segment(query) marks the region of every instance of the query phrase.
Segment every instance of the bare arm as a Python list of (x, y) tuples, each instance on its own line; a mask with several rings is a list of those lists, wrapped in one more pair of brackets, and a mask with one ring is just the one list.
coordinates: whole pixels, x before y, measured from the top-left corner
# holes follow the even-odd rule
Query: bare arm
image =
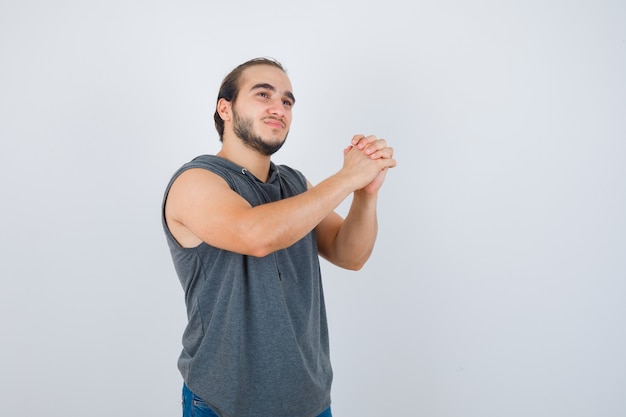
[(308, 233), (327, 217), (350, 193), (367, 185), (384, 169), (394, 165), (394, 160), (374, 159), (361, 150), (345, 154), (343, 167), (339, 172), (299, 195), (272, 203), (251, 207), (247, 201), (229, 188), (225, 181), (215, 174), (201, 169), (191, 169), (181, 174), (172, 185), (166, 201), (165, 214), (167, 223), (174, 236), (183, 247), (192, 247), (203, 241), (213, 246), (240, 253), (256, 256), (264, 256), (275, 251), (292, 245)]
[[(378, 224), (376, 208), (377, 204), (378, 192), (385, 179), (387, 168), (383, 168), (367, 186), (355, 191), (350, 209), (344, 221), (337, 213), (330, 213), (317, 227), (318, 247), (321, 255), (330, 262), (338, 266), (348, 269), (357, 270), (361, 268), (369, 258), (374, 247), (378, 229)], [(394, 149), (386, 147), (384, 139), (375, 141), (370, 137), (365, 138), (356, 136), (352, 145), (367, 152), (372, 159), (388, 159), (393, 161), (392, 167), (396, 165), (392, 158)]]
[(362, 196), (356, 192), (348, 214), (344, 220), (336, 213), (331, 214), (321, 222), (317, 228), (319, 254), (332, 263), (345, 269), (357, 270), (361, 268), (369, 258), (372, 252), (377, 234), (378, 226), (376, 214), (376, 197), (370, 198)]

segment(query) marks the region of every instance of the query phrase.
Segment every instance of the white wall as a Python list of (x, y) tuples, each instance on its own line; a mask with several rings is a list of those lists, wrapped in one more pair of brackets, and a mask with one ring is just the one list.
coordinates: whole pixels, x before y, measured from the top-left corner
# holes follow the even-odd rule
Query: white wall
[(626, 416), (626, 304), (626, 46), (625, 3), (620, 1), (319, 1), (301, 5), (296, 2), (110, 1), (9, 1), (0, 4), (0, 173), (2, 236), (0, 243), (0, 416), (177, 416), (181, 381), (176, 365), (185, 318), (183, 299), (161, 229), (159, 213), (163, 188), (176, 167), (200, 153), (216, 153), (219, 144), (211, 120), (218, 83), (232, 67), (254, 56), (274, 56), (286, 65), (298, 99), (291, 135), (275, 161), (298, 167), (315, 183), (340, 169), (342, 149), (354, 133), (378, 134), (394, 146), (399, 164), (389, 175), (380, 199), (380, 236), (371, 262), (357, 274), (323, 264), (335, 375), (333, 410), (336, 416), (523, 417)]

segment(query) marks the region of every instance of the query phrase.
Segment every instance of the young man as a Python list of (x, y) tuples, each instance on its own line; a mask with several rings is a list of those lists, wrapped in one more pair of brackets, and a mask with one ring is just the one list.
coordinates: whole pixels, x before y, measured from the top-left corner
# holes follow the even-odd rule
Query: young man
[[(317, 185), (312, 186), (298, 170), (271, 162), (271, 155), (283, 145), (289, 131), (295, 99), (290, 81), (280, 63), (270, 59), (258, 58), (241, 64), (225, 78), (219, 91), (214, 119), (223, 146), (217, 155), (203, 155), (184, 165), (175, 173), (166, 190), (163, 206), (163, 225), (176, 270), (184, 290), (189, 322), (183, 336), (183, 349), (178, 364), (185, 383), (183, 387), (183, 416), (258, 417), (303, 417), (330, 416), (330, 392), (332, 372), (329, 356), (328, 335), (318, 255), (339, 267), (356, 270), (362, 267), (372, 252), (377, 232), (376, 203), (388, 168), (394, 167), (393, 151), (384, 140), (371, 136), (355, 135), (344, 152), (343, 168)], [(352, 192), (352, 205), (345, 219), (333, 211)]]

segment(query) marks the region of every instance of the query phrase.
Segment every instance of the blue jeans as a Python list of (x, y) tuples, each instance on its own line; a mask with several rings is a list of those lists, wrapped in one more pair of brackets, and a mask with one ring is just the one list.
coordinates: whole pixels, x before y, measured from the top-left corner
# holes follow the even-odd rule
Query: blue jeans
[[(183, 387), (182, 397), (183, 417), (218, 417), (216, 413), (212, 410), (206, 402), (189, 390), (185, 383)], [(331, 411), (330, 407), (317, 417), (332, 417)]]

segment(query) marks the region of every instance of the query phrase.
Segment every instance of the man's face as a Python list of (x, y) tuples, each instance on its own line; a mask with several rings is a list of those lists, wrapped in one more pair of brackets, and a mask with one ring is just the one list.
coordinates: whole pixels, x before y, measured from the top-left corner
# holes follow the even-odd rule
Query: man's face
[(246, 69), (243, 74), (241, 87), (236, 100), (232, 107), (232, 120), (234, 133), (247, 146), (266, 156), (270, 156), (281, 148), (285, 141), (288, 134), (292, 118), (292, 108), (295, 100), (291, 90), (291, 84), (285, 73), (279, 69), (268, 65), (258, 65)]

